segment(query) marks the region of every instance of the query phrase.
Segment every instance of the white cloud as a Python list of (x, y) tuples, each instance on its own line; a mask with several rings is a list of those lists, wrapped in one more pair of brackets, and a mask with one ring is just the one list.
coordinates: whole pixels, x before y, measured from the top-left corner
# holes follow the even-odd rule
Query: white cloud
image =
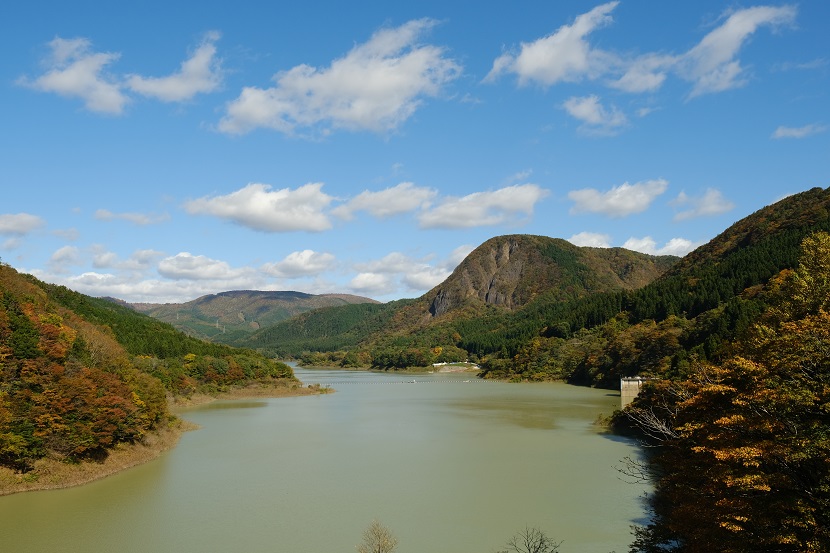
[(588, 232), (581, 232), (571, 236), (568, 241), (577, 246), (586, 247), (608, 248), (611, 247), (610, 243), (611, 237), (605, 234)]
[(451, 252), (444, 265), (444, 267), (452, 271), (475, 249), (475, 246), (466, 244), (467, 245), (462, 245), (456, 248)]
[(621, 77), (608, 83), (611, 87), (631, 93), (639, 93), (652, 92), (660, 88), (666, 79), (668, 70), (676, 64), (678, 58), (674, 56), (650, 53), (638, 57), (623, 64), (625, 68)]
[(368, 42), (356, 46), (344, 57), (334, 60), (328, 68), (322, 68), (300, 65), (274, 76), (276, 86), (269, 88), (245, 87), (237, 99), (228, 104), (226, 114), (219, 123), (220, 131), (242, 135), (259, 127), (290, 133), (299, 128), (316, 128), (324, 134), (334, 129), (359, 130), (386, 132), (396, 129), (414, 113), (424, 98), (437, 96), (445, 85), (459, 76), (462, 67), (446, 56), (443, 48), (418, 43), (419, 38), (435, 25), (435, 21), (428, 19), (412, 20), (400, 27), (383, 29), (375, 33)]
[(733, 203), (725, 198), (721, 192), (715, 189), (708, 188), (702, 197), (691, 197), (681, 192), (676, 199), (672, 200), (671, 205), (681, 207), (688, 206), (690, 208), (677, 213), (674, 217), (674, 221), (679, 221), (686, 220), (703, 216), (710, 216), (719, 215), (727, 212), (735, 207)]
[(460, 198), (450, 197), (443, 199), (441, 204), (420, 214), (418, 218), (421, 228), (466, 228), (520, 222), (522, 215), (526, 218), (531, 216), (536, 203), (548, 195), (548, 191), (534, 184), (524, 184), (506, 187), (493, 191), (473, 193)]
[(485, 81), (492, 81), (505, 73), (516, 73), (520, 85), (535, 82), (547, 86), (562, 82), (576, 82), (586, 78), (595, 78), (605, 72), (612, 61), (610, 54), (591, 47), (585, 38), (594, 30), (610, 24), (613, 20), (609, 13), (620, 3), (616, 1), (603, 4), (577, 17), (572, 25), (564, 25), (552, 34), (528, 43), (523, 43), (518, 53), (507, 52), (495, 60), (489, 74), (485, 77)]
[(393, 279), (390, 275), (364, 272), (358, 274), (349, 282), (348, 287), (352, 292), (373, 297), (386, 295), (393, 292), (396, 287)]
[(642, 238), (636, 238), (632, 237), (623, 244), (623, 248), (651, 255), (672, 255), (682, 257), (698, 246), (692, 242), (683, 238), (674, 238), (670, 240), (662, 247), (658, 248), (655, 240), (649, 236)]
[(592, 95), (585, 97), (571, 97), (563, 103), (563, 108), (573, 117), (584, 122), (580, 129), (587, 133), (600, 134), (612, 134), (619, 128), (627, 124), (627, 117), (615, 107), (607, 109), (601, 104), (598, 96)]
[(208, 32), (202, 42), (190, 58), (183, 62), (178, 72), (165, 77), (145, 77), (138, 75), (128, 75), (126, 81), (128, 87), (134, 92), (166, 102), (180, 102), (190, 100), (195, 94), (214, 92), (222, 83), (221, 62), (216, 57), (217, 50), (215, 43), (220, 37), (219, 32)]
[(603, 214), (613, 217), (623, 217), (645, 211), (657, 197), (665, 192), (668, 186), (668, 181), (661, 179), (637, 182), (632, 185), (627, 182), (604, 193), (594, 189), (582, 189), (569, 192), (568, 197), (576, 203), (570, 213), (590, 212)]
[[(619, 2), (607, 2), (577, 17), (572, 25), (564, 25), (552, 34), (528, 43), (523, 43), (517, 52), (507, 52), (496, 59), (484, 82), (493, 81), (505, 73), (517, 74), (520, 86), (532, 82), (547, 86), (563, 82), (603, 79), (607, 86), (630, 93), (644, 93), (658, 91), (671, 72), (692, 83), (691, 97), (703, 94), (719, 92), (741, 86), (747, 82), (746, 73), (738, 58), (739, 51), (759, 28), (765, 26), (776, 28), (793, 23), (798, 10), (793, 6), (761, 6), (725, 12), (722, 24), (710, 32), (696, 46), (681, 54), (649, 52), (641, 55), (620, 54), (595, 47), (588, 40), (589, 34), (613, 22), (611, 14)], [(823, 59), (806, 65), (814, 69)]]
[(690, 97), (711, 93), (715, 93), (742, 86), (747, 82), (744, 69), (737, 58), (737, 54), (753, 33), (761, 26), (777, 27), (794, 23), (797, 10), (794, 6), (757, 6), (732, 12), (724, 23), (706, 35), (701, 41), (678, 60), (678, 69), (680, 76), (694, 83)]
[(100, 249), (93, 253), (92, 266), (97, 269), (115, 267), (118, 263), (119, 258), (117, 254), (113, 252)]
[(40, 228), (45, 225), (45, 221), (40, 217), (26, 213), (18, 213), (16, 214), (0, 214), (0, 235), (22, 236)]
[(420, 292), (431, 289), (445, 280), (450, 276), (451, 271), (441, 267), (427, 266), (423, 266), (414, 269), (404, 274), (402, 280), (409, 290)]
[(135, 250), (126, 263), (126, 267), (136, 270), (147, 268), (154, 264), (159, 259), (164, 256), (163, 252), (150, 249), (144, 249), (140, 250)]
[(132, 274), (96, 272), (91, 271), (65, 278), (56, 275), (34, 274), (39, 278), (52, 282), (61, 283), (82, 293), (93, 296), (110, 296), (132, 302), (163, 303), (177, 303), (191, 300), (204, 295), (223, 291), (245, 289), (263, 289), (264, 282), (246, 274), (240, 277), (226, 280), (198, 280), (186, 279), (174, 280), (137, 278)]
[(129, 100), (122, 92), (120, 84), (115, 79), (104, 72), (105, 68), (121, 56), (117, 53), (96, 53), (91, 51), (91, 42), (85, 38), (65, 39), (57, 37), (48, 44), (52, 51), (49, 59), (45, 62), (47, 69), (45, 73), (33, 80), (26, 77), (19, 78), (17, 83), (38, 90), (82, 99), (87, 109), (97, 112), (117, 115), (122, 113)]
[(169, 219), (169, 214), (163, 214), (159, 215), (155, 214), (129, 213), (114, 213), (105, 209), (98, 209), (95, 213), (95, 218), (102, 221), (123, 220), (133, 223), (140, 226), (144, 226), (159, 223)]
[(76, 246), (63, 246), (57, 250), (51, 255), (48, 263), (51, 269), (56, 272), (62, 274), (69, 272), (69, 267), (82, 264), (81, 251)]
[(161, 260), (158, 265), (158, 271), (162, 276), (176, 280), (182, 279), (199, 280), (231, 280), (239, 277), (244, 273), (245, 269), (232, 269), (227, 262), (212, 259), (201, 255), (194, 256), (188, 252), (183, 252)]
[(223, 196), (206, 197), (186, 202), (184, 206), (189, 214), (206, 214), (229, 220), (240, 225), (265, 232), (310, 231), (316, 232), (330, 229), (331, 225), (327, 215), (323, 211), (331, 202), (333, 198), (321, 191), (322, 183), (311, 183), (301, 186), (294, 190), (288, 189), (273, 190), (270, 185), (252, 183), (239, 190)]
[(334, 264), (335, 260), (335, 256), (329, 253), (321, 252), (316, 252), (309, 249), (297, 251), (290, 254), (281, 261), (274, 263), (265, 264), (262, 268), (264, 273), (274, 276), (286, 278), (296, 278), (319, 274), (320, 273), (331, 268)]
[(396, 291), (400, 292), (401, 287), (411, 294), (420, 294), (432, 288), (445, 280), (461, 260), (473, 249), (469, 246), (461, 246), (452, 251), (446, 260), (435, 262), (428, 257), (420, 259), (413, 258), (400, 252), (392, 252), (380, 259), (362, 263), (357, 263), (354, 267), (358, 272), (357, 276), (352, 280), (349, 286), (353, 290), (360, 293), (370, 293), (376, 297)]
[(332, 214), (347, 220), (353, 219), (356, 211), (365, 211), (377, 217), (387, 217), (426, 208), (430, 205), (431, 200), (437, 195), (436, 191), (430, 188), (418, 187), (410, 182), (404, 182), (392, 187), (376, 192), (364, 191), (346, 203), (332, 210)]
[(775, 139), (788, 138), (800, 139), (827, 131), (827, 126), (815, 124), (809, 124), (802, 127), (795, 128), (791, 127), (779, 126), (772, 135), (771, 138)]

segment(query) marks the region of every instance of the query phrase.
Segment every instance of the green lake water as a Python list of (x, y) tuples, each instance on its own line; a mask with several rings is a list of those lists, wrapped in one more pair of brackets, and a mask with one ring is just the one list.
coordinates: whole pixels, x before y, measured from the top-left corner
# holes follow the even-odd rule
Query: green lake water
[(609, 415), (619, 404), (619, 393), (559, 384), (516, 384), (485, 382), (460, 374), (402, 375), (297, 369), (304, 383), (319, 382), (337, 389), (335, 394), (250, 401), (223, 401), (187, 411), (181, 415), (201, 428), (185, 434), (177, 447), (156, 461), (81, 487), (0, 497), (0, 553), (195, 552), (268, 552), (321, 553), (354, 552), (363, 531), (374, 518), (388, 526), (400, 541), (397, 553), (493, 553), (524, 526), (538, 527), (562, 544), (561, 553), (627, 551), (631, 524), (643, 523), (645, 486), (628, 483), (616, 469), (626, 456), (637, 457), (638, 449), (632, 441), (602, 433), (593, 423), (600, 414)]

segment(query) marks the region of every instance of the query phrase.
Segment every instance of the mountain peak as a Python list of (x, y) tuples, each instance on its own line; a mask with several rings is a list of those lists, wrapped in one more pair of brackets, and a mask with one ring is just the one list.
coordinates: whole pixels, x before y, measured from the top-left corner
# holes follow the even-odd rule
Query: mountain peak
[(501, 236), (489, 239), (469, 254), (447, 279), (424, 296), (429, 301), (429, 312), (434, 318), (469, 304), (489, 305), (509, 310), (518, 309), (542, 294), (551, 294), (563, 300), (598, 292), (616, 289), (635, 289), (649, 283), (670, 267), (676, 258), (668, 256), (657, 257), (618, 248), (596, 248), (578, 247), (565, 240), (542, 236), (517, 234)]

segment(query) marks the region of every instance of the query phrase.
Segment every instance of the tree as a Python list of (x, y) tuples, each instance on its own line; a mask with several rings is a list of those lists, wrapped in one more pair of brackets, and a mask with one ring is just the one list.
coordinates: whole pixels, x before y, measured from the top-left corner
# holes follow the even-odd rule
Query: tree
[(392, 553), (397, 546), (398, 542), (397, 538), (393, 535), (389, 529), (378, 521), (374, 520), (363, 533), (363, 539), (362, 543), (356, 546), (358, 553)]
[(527, 527), (514, 535), (507, 543), (507, 549), (499, 553), (557, 553), (562, 542), (555, 542), (539, 529)]
[(637, 531), (632, 551), (754, 551), (809, 552), (830, 551), (830, 311), (830, 235), (819, 233), (804, 240), (801, 264), (793, 271), (783, 271), (769, 286), (770, 309), (760, 317), (730, 358), (718, 365), (699, 364), (685, 381), (657, 383), (648, 387), (630, 414), (635, 424), (658, 445), (650, 457), (655, 483), (652, 524)]

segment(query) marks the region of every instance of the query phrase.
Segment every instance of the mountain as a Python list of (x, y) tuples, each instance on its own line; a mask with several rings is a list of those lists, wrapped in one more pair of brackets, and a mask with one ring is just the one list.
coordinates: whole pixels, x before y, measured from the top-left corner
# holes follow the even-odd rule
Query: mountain
[(718, 359), (764, 309), (763, 286), (780, 271), (796, 267), (802, 239), (814, 232), (830, 230), (830, 189), (815, 188), (780, 200), (734, 223), (708, 243), (680, 259), (653, 257), (620, 249), (581, 248), (555, 238), (520, 235), (495, 237), (475, 249), (444, 282), (418, 298), (359, 313), (352, 308), (334, 308), (282, 322), (254, 333), (247, 345), (282, 354), (298, 355), (305, 351), (329, 352), (314, 361), (347, 364), (357, 359), (378, 368), (403, 367), (468, 357), (481, 362), (488, 375), (512, 378), (559, 378), (611, 387), (618, 385), (620, 376), (645, 372), (681, 374), (693, 359)]
[(346, 294), (329, 294), (315, 295), (291, 291), (257, 291), (243, 290), (207, 295), (185, 303), (173, 304), (134, 303), (128, 305), (140, 312), (170, 324), (179, 330), (191, 336), (222, 343), (235, 343), (259, 329), (311, 310), (327, 307), (379, 302), (368, 298)]
[(666, 271), (678, 259), (672, 256), (651, 256), (620, 248), (601, 249), (576, 246), (562, 239), (527, 235), (507, 235), (490, 239), (470, 253), (447, 279), (423, 297), (429, 304), (429, 313), (435, 318), (470, 304), (482, 303), (511, 310), (517, 310), (545, 293), (553, 300), (567, 300), (609, 290), (630, 290), (644, 286)]
[(258, 331), (248, 339), (236, 343), (274, 353), (297, 355), (303, 351), (331, 351), (336, 349), (371, 348), (380, 343), (393, 343), (400, 347), (428, 348), (440, 344), (447, 353), (459, 342), (451, 337), (458, 332), (454, 325), (490, 318), (507, 317), (536, 302), (561, 303), (603, 292), (635, 289), (654, 280), (678, 259), (671, 256), (651, 256), (619, 248), (606, 249), (578, 247), (564, 240), (541, 236), (507, 235), (490, 239), (470, 253), (446, 280), (419, 298), (365, 309), (351, 306), (315, 311)]

